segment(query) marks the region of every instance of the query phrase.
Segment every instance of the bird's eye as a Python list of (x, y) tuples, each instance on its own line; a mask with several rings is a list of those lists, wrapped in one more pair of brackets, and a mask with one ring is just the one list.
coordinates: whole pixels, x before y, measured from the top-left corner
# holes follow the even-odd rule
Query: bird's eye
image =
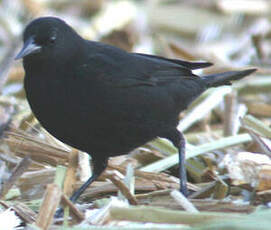
[(57, 37), (53, 36), (49, 38), (49, 42), (52, 44), (55, 42), (56, 38)]

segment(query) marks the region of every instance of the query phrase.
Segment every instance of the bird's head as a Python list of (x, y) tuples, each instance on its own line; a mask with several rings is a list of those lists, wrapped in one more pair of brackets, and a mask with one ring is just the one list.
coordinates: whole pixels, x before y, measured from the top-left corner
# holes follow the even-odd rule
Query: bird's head
[(23, 39), (24, 43), (23, 47), (20, 51), (15, 58), (16, 59), (32, 57), (36, 58), (41, 57), (45, 57), (52, 58), (53, 56), (57, 57), (59, 53), (66, 55), (71, 48), (76, 45), (72, 42), (76, 36), (77, 40), (79, 36), (78, 36), (75, 31), (62, 20), (58, 18), (54, 17), (41, 17), (30, 22), (25, 29), (23, 35)]

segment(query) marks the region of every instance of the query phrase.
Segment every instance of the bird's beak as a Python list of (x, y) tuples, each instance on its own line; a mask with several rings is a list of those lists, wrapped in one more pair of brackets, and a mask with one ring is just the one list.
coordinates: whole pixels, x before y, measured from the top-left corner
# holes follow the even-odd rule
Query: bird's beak
[(19, 52), (15, 58), (15, 60), (17, 60), (26, 56), (30, 54), (36, 53), (40, 51), (41, 50), (41, 46), (36, 45), (33, 38), (31, 37), (25, 41), (23, 47), (20, 52)]

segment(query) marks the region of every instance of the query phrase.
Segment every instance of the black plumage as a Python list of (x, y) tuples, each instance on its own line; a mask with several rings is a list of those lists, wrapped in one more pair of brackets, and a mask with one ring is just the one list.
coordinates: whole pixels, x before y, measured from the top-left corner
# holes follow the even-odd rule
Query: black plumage
[(184, 155), (185, 141), (182, 134), (176, 130), (179, 113), (185, 109), (190, 103), (209, 87), (213, 87), (230, 84), (232, 80), (237, 80), (255, 71), (255, 68), (242, 71), (234, 71), (199, 77), (192, 73), (193, 69), (209, 67), (212, 63), (200, 62), (190, 62), (174, 59), (169, 59), (153, 55), (130, 53), (106, 44), (85, 40), (63, 21), (53, 17), (44, 17), (32, 21), (26, 28), (24, 32), (24, 46), (17, 58), (22, 58), (26, 76), (24, 82), (27, 99), (33, 112), (44, 128), (61, 141), (90, 154), (93, 161), (93, 175), (71, 198), (74, 202), (88, 185), (99, 176), (106, 167), (108, 157), (125, 154), (137, 147), (157, 137), (169, 138), (179, 150), (180, 164), (181, 192), (187, 195)]

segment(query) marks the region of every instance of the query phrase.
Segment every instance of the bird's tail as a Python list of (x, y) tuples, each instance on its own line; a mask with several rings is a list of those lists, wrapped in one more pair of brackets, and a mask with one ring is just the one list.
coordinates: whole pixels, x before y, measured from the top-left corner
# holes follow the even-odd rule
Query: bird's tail
[(233, 81), (241, 79), (246, 76), (256, 71), (258, 69), (252, 68), (254, 69), (249, 69), (241, 71), (231, 71), (215, 74), (207, 75), (202, 77), (203, 80), (206, 84), (208, 88), (211, 87), (215, 87), (225, 85), (231, 85), (231, 81)]

